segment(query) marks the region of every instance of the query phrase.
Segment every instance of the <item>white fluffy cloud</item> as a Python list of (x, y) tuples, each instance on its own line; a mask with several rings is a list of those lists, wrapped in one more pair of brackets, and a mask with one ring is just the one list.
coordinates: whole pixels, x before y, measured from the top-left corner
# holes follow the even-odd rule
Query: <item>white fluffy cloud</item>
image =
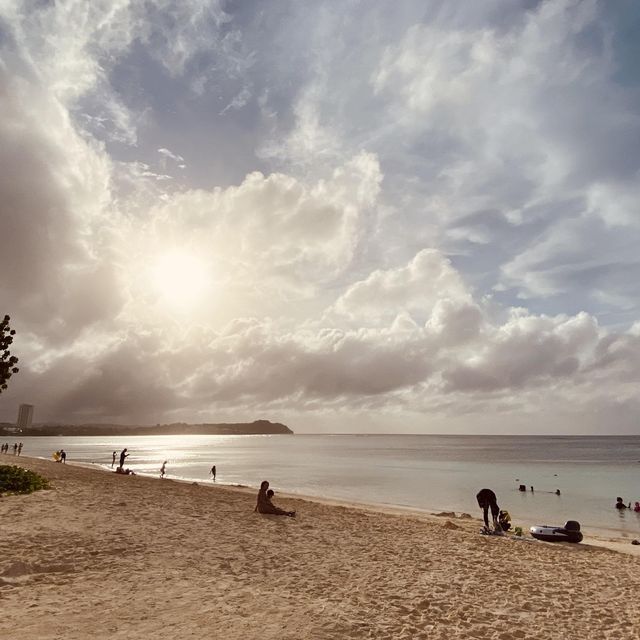
[(1, 417), (12, 420), (16, 402), (33, 400), (40, 419), (140, 421), (242, 419), (259, 414), (278, 419), (342, 421), (348, 415), (388, 417), (391, 424), (419, 430), (426, 420), (442, 429), (473, 417), (482, 428), (533, 428), (541, 404), (549, 423), (570, 429), (606, 430), (592, 416), (607, 415), (607, 423), (631, 429), (640, 364), (636, 302), (639, 292), (637, 181), (640, 166), (637, 79), (615, 37), (621, 9), (593, 1), (491, 2), (460, 8), (445, 2), (367, 3), (338, 8), (327, 2), (286, 9), (266, 2), (260, 11), (210, 0), (35, 4), (15, 1), (2, 5), (0, 23), (0, 297), (19, 334), (15, 346), (23, 367), (2, 399)]

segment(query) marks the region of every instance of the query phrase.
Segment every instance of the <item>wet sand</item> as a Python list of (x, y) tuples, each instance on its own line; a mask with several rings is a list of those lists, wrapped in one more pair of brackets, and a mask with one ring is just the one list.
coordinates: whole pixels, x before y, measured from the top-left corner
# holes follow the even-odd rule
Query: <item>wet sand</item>
[(480, 536), (479, 521), (341, 506), (275, 495), (278, 505), (298, 511), (296, 519), (254, 514), (255, 492), (110, 473), (37, 459), (2, 457), (1, 464), (18, 462), (51, 478), (54, 490), (0, 498), (0, 636), (21, 639), (131, 638), (320, 639), (374, 638), (379, 639), (449, 638), (536, 639), (544, 637), (634, 639), (640, 637), (640, 558), (589, 545), (546, 544), (531, 540)]

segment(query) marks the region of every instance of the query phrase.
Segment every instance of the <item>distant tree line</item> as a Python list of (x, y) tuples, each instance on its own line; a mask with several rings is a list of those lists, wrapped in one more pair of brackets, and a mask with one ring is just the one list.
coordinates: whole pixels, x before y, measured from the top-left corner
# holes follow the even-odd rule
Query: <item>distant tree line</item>
[[(33, 426), (22, 430), (20, 435), (27, 436), (120, 436), (143, 435), (251, 435), (274, 434), (290, 434), (294, 432), (282, 423), (273, 423), (267, 420), (258, 420), (251, 423), (226, 423), (216, 424), (212, 423), (198, 424), (176, 423), (151, 426), (107, 424), (83, 424), (77, 425), (55, 424), (48, 424)], [(7, 430), (0, 427), (0, 433)]]

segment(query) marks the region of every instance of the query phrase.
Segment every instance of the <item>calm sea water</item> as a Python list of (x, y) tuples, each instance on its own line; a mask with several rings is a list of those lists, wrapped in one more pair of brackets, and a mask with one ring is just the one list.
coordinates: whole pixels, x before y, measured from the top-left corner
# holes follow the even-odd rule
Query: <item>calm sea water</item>
[[(112, 451), (128, 447), (130, 455), (125, 465), (140, 473), (157, 475), (163, 460), (167, 460), (168, 477), (211, 483), (209, 471), (213, 464), (217, 465), (218, 483), (258, 486), (264, 478), (278, 491), (363, 503), (371, 503), (437, 511), (463, 511), (479, 516), (475, 495), (480, 488), (489, 487), (495, 490), (501, 507), (509, 510), (517, 524), (561, 524), (569, 518), (580, 521), (584, 530), (599, 533), (623, 532), (636, 538), (640, 533), (640, 515), (630, 511), (619, 513), (613, 506), (618, 495), (628, 502), (640, 501), (640, 437), (570, 437), (391, 435), (276, 435), (272, 436), (164, 436), (23, 438), (25, 455), (50, 457), (53, 451), (64, 447), (70, 459), (110, 467)], [(534, 487), (535, 491), (518, 492), (518, 484)]]

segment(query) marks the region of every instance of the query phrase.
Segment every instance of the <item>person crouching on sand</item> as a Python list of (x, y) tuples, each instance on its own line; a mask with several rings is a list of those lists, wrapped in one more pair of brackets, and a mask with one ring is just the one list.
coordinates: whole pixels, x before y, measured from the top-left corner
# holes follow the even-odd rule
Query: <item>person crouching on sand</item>
[(491, 509), (492, 517), (495, 530), (500, 531), (502, 530), (498, 521), (500, 511), (495, 493), (491, 490), (486, 488), (477, 493), (478, 506), (483, 510), (484, 523), (487, 530), (489, 530), (488, 513), (489, 509)]
[(257, 503), (254, 511), (263, 514), (280, 515), (292, 517), (295, 517), (295, 511), (286, 511), (277, 507), (272, 503), (271, 499), (274, 494), (273, 490), (269, 490), (269, 481), (262, 481), (257, 498)]

